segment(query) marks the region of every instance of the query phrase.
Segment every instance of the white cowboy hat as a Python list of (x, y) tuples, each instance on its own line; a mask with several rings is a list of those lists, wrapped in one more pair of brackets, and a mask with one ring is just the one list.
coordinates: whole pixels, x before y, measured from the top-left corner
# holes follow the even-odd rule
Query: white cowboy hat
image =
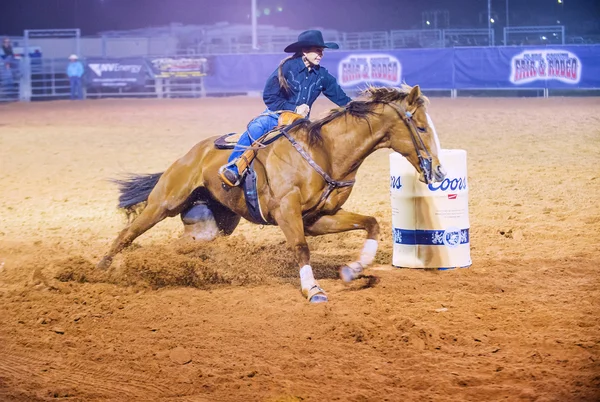
[(69, 56), (69, 60), (74, 59), (78, 59), (78, 56), (74, 54), (73, 54)]

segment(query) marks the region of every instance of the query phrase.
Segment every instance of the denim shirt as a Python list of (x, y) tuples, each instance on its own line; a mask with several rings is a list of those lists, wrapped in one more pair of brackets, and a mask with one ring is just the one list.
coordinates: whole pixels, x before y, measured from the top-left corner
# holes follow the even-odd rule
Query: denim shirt
[(67, 76), (70, 77), (82, 77), (84, 73), (84, 67), (82, 63), (78, 61), (74, 61), (76, 62), (70, 62), (67, 66)]
[(302, 104), (306, 104), (310, 107), (321, 93), (325, 94), (330, 100), (339, 106), (343, 106), (352, 100), (350, 99), (339, 85), (334, 77), (323, 66), (315, 66), (309, 70), (305, 65), (301, 57), (286, 61), (282, 67), (282, 72), (290, 87), (290, 95), (286, 96), (280, 88), (278, 77), (278, 69), (275, 70), (268, 79), (265, 86), (263, 94), (263, 99), (269, 110), (273, 111), (286, 110), (294, 111), (296, 107)]

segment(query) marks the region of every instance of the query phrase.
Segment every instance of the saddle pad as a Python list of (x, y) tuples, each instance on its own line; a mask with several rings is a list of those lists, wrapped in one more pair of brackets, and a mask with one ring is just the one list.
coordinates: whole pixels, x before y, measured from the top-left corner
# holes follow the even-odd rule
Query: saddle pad
[[(218, 149), (233, 149), (236, 144), (240, 138), (241, 134), (235, 133), (229, 133), (217, 138), (214, 142), (214, 146)], [(266, 134), (261, 141), (264, 146), (269, 144), (281, 136), (281, 131), (279, 128), (275, 128), (275, 129)]]

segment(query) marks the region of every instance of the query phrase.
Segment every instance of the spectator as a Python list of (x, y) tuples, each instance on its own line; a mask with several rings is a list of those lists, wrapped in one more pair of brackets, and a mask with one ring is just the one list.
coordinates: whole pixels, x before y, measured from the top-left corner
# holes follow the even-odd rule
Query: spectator
[(0, 99), (6, 100), (15, 98), (17, 94), (16, 93), (14, 85), (14, 81), (10, 63), (8, 60), (2, 60), (0, 63)]
[(69, 78), (70, 82), (70, 96), (71, 100), (79, 100), (83, 99), (82, 78), (84, 71), (84, 67), (82, 63), (78, 60), (78, 56), (74, 54), (69, 57), (69, 63), (67, 67), (67, 74)]
[(3, 52), (2, 57), (4, 60), (12, 61), (13, 58), (14, 60), (14, 54), (11, 42), (9, 38), (6, 38), (3, 40), (2, 49)]

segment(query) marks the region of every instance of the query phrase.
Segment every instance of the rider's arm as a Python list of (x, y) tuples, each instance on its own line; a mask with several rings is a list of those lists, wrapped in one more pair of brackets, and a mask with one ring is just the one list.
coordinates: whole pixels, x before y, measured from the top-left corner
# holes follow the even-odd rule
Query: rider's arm
[(323, 94), (333, 102), (339, 106), (344, 106), (352, 100), (344, 91), (337, 82), (334, 76), (331, 75), (326, 69), (322, 69), (324, 76), (324, 83)]
[(266, 83), (263, 93), (263, 99), (268, 108), (272, 111), (287, 110), (294, 111), (297, 105), (291, 102), (285, 97), (281, 88), (278, 80), (277, 71), (275, 71), (269, 78)]

